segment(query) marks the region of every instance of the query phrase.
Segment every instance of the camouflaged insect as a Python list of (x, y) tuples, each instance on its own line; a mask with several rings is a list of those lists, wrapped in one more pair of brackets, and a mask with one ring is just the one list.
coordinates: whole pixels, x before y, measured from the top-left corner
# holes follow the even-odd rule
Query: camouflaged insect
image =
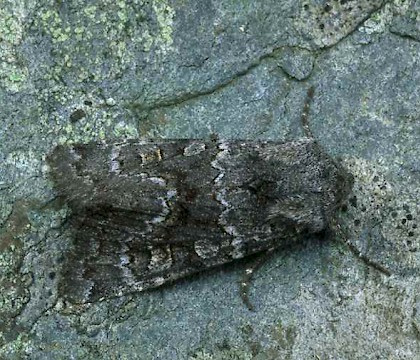
[(153, 288), (197, 272), (301, 240), (307, 235), (321, 232), (326, 228), (351, 189), (351, 177), (310, 136), (291, 142), (237, 140), (134, 140), (57, 146), (48, 159), (57, 192), (66, 199), (72, 211), (71, 222), (74, 233), (73, 245), (66, 257), (59, 286), (60, 295), (73, 303), (85, 303)]

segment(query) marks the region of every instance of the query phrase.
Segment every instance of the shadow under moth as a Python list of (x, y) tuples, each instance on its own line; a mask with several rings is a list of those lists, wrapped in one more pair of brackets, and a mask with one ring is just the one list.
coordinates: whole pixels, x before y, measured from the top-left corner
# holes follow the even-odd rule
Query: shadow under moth
[(284, 246), (326, 229), (351, 189), (352, 183), (351, 176), (325, 152), (313, 138), (305, 137), (292, 142), (236, 140), (128, 140), (124, 141), (66, 145), (60, 145), (49, 155), (48, 160), (57, 193), (65, 199), (72, 211), (70, 221), (73, 232), (73, 244), (66, 257), (59, 285), (59, 295), (72, 303), (87, 303), (157, 287), (185, 276), (257, 253)]

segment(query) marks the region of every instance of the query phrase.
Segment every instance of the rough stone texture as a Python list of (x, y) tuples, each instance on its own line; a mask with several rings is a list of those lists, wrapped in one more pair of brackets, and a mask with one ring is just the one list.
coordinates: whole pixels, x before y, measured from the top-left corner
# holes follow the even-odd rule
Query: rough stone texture
[[(0, 0), (0, 249), (0, 358), (9, 359), (299, 359), (420, 359), (420, 246), (419, 225), (420, 171), (419, 152), (420, 84), (419, 0), (372, 1), (274, 0), (260, 1), (191, 1), (187, 0), (115, 1)], [(305, 92), (311, 84), (317, 88), (310, 116), (313, 133), (330, 154), (339, 157), (355, 178), (355, 186), (348, 205), (331, 235), (279, 251), (258, 271), (250, 294), (257, 310), (251, 314), (240, 301), (237, 284), (245, 263), (212, 271), (158, 290), (94, 304), (86, 308), (68, 308), (57, 296), (57, 282), (62, 256), (70, 241), (65, 225), (67, 207), (54, 198), (44, 156), (58, 143), (129, 137), (219, 137), (258, 139), (294, 139), (302, 135), (299, 119)]]

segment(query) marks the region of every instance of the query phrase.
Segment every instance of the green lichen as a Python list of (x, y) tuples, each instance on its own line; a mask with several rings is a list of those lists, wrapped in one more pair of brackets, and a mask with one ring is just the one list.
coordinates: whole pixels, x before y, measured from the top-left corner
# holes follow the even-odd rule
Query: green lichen
[[(87, 81), (99, 81), (116, 77), (132, 64), (140, 51), (155, 51), (156, 55), (163, 56), (170, 50), (173, 43), (173, 20), (175, 13), (166, 0), (157, 0), (152, 2), (144, 1), (137, 1), (132, 2), (104, 0), (95, 4), (75, 1), (66, 7), (58, 7), (51, 1), (42, 7), (35, 22), (35, 26), (41, 33), (49, 36), (53, 45), (55, 64), (46, 77), (58, 80), (65, 74), (73, 74), (70, 79), (80, 82)], [(149, 21), (144, 21), (146, 17)]]
[(359, 29), (359, 31), (369, 34), (378, 33), (383, 33), (387, 28), (389, 24), (392, 20), (393, 15), (392, 4), (385, 4), (385, 6), (378, 11), (371, 15), (369, 19), (367, 19)]
[(124, 137), (129, 138), (138, 137), (138, 131), (134, 124), (123, 122), (125, 121), (114, 122), (111, 116), (104, 112), (102, 113), (96, 114), (94, 119), (82, 120), (74, 124), (68, 123), (61, 131), (58, 143), (62, 144), (67, 143), (79, 143), (77, 142), (85, 143), (91, 141), (92, 139), (101, 140), (108, 138), (120, 138)]
[[(45, 68), (42, 77), (51, 84), (38, 94), (40, 102), (54, 103), (58, 107), (79, 107), (84, 105), (82, 100), (87, 95), (76, 86), (67, 86), (63, 83), (72, 83), (112, 81), (121, 76), (137, 62), (139, 58), (168, 56), (173, 44), (173, 24), (175, 13), (167, 0), (146, 1), (142, 0), (114, 2), (110, 0), (86, 2), (79, 0), (69, 3), (62, 3), (58, 5), (56, 1), (51, 0), (43, 3), (39, 8), (31, 32), (50, 40), (54, 63)], [(87, 115), (83, 120), (67, 124), (60, 132), (59, 143), (82, 142), (109, 137), (128, 137), (137, 136), (136, 124), (115, 120), (115, 112), (108, 109), (120, 105), (115, 101), (110, 104), (109, 99), (105, 100), (98, 94), (94, 107), (83, 108)], [(62, 115), (54, 112), (39, 120), (49, 126), (55, 120), (58, 127), (62, 122)]]
[(21, 43), (23, 37), (24, 27), (24, 16), (21, 8), (22, 2), (13, 5), (5, 1), (0, 1), (0, 83), (4, 88), (13, 93), (21, 91), (26, 85), (28, 74), (28, 70), (19, 59), (19, 54), (16, 47)]
[[(0, 314), (5, 315), (3, 314), (19, 313), (20, 309), (29, 301), (29, 297), (22, 294), (21, 283), (18, 279), (14, 278), (10, 278), (7, 282), (7, 287), (2, 285), (2, 290), (0, 294)], [(6, 279), (0, 276), (0, 280), (5, 280), (2, 282), (6, 283)]]
[(12, 45), (17, 45), (21, 42), (23, 30), (21, 21), (16, 15), (10, 12), (5, 9), (0, 9), (0, 41)]
[[(12, 244), (7, 248), (7, 250), (0, 251), (0, 268), (1, 270), (0, 275), (3, 276), (13, 275), (16, 268), (18, 264), (19, 260), (18, 256), (16, 256), (16, 245)], [(0, 237), (1, 236), (5, 234), (0, 233)]]
[(173, 33), (173, 27), (174, 10), (168, 5), (167, 1), (154, 1), (153, 6), (159, 26), (160, 30), (160, 35), (157, 40), (161, 43), (161, 47), (162, 51), (166, 50), (172, 45), (173, 41), (172, 37)]
[(197, 352), (193, 355), (189, 357), (189, 360), (250, 360), (254, 358), (253, 355), (248, 352), (234, 348), (230, 349), (223, 349), (219, 351), (211, 353), (201, 350)]
[(82, 10), (85, 15), (92, 20), (95, 19), (95, 15), (97, 12), (97, 6), (93, 5), (89, 5), (85, 7), (84, 6), (83, 10)]
[(20, 359), (24, 358), (24, 353), (29, 354), (32, 346), (31, 341), (27, 335), (22, 333), (18, 335), (18, 337), (13, 341), (9, 342), (5, 345), (0, 348), (0, 359)]
[(394, 7), (400, 12), (402, 12), (407, 11), (412, 4), (412, 0), (394, 0), (393, 3)]
[(115, 124), (113, 132), (117, 138), (124, 137), (132, 138), (137, 137), (138, 137), (138, 133), (137, 128), (133, 127), (131, 124), (127, 124), (123, 122), (118, 122), (120, 123)]
[(10, 63), (4, 62), (0, 64), (0, 82), (9, 92), (16, 93), (22, 90), (25, 85), (28, 75), (27, 69), (24, 67), (19, 67), (14, 63)]

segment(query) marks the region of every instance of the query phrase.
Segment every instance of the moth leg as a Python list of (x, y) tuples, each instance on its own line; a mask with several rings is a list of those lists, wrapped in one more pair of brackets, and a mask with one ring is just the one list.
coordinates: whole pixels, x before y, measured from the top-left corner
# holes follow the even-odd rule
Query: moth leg
[(254, 272), (260, 268), (268, 259), (274, 251), (274, 248), (271, 248), (260, 254), (260, 255), (246, 268), (241, 280), (240, 285), (240, 295), (245, 305), (250, 311), (254, 311), (254, 307), (249, 298), (249, 289), (250, 285)]
[(314, 91), (315, 91), (313, 86), (312, 86), (308, 89), (307, 93), (301, 116), (301, 123), (306, 136), (309, 138), (314, 138), (312, 132), (310, 128), (308, 119), (310, 107), (314, 97)]

